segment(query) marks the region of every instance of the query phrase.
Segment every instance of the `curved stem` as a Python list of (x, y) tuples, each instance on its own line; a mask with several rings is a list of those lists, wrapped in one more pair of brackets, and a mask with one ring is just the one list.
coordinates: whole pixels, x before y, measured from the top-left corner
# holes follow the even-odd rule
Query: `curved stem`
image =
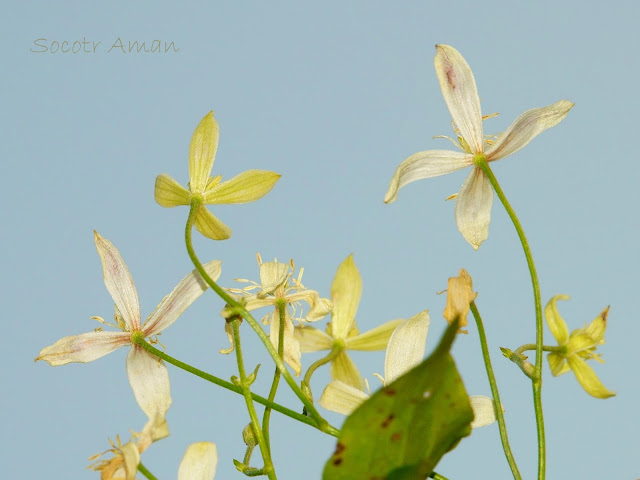
[(311, 377), (317, 368), (330, 362), (344, 349), (343, 345), (337, 348), (335, 346), (326, 356), (321, 358), (315, 362), (310, 366), (305, 374), (302, 384), (304, 385), (311, 391), (310, 387), (310, 383)]
[(259, 422), (251, 394), (250, 390), (250, 386), (254, 379), (249, 379), (246, 374), (242, 354), (241, 340), (239, 330), (240, 316), (231, 320), (238, 369), (240, 378), (239, 381), (247, 407), (255, 437), (260, 449), (264, 464), (264, 471), (270, 480), (276, 480), (276, 476), (275, 471), (271, 457), (270, 450), (267, 445)]
[[(567, 348), (563, 346), (547, 346), (543, 345), (542, 348), (543, 351), (550, 352), (563, 353), (567, 351)], [(514, 351), (515, 354), (521, 354), (525, 351), (536, 350), (537, 345), (533, 344), (524, 344)]]
[(507, 434), (506, 426), (497, 384), (492, 366), (487, 344), (486, 335), (481, 317), (474, 301), (469, 304), (476, 322), (484, 361), (489, 381), (494, 403), (494, 408), (499, 427), (500, 436), (504, 452), (512, 472), (514, 479), (518, 480), (522, 479), (512, 452), (510, 446)]
[(304, 405), (306, 410), (315, 421), (319, 429), (326, 433), (336, 436), (339, 434), (339, 430), (332, 426), (322, 417), (313, 404), (302, 391), (289, 372), (262, 328), (249, 312), (237, 301), (220, 288), (204, 269), (196, 255), (192, 243), (192, 229), (198, 209), (203, 208), (202, 199), (197, 196), (191, 199), (189, 216), (185, 228), (185, 241), (187, 250), (190, 258), (197, 270), (205, 281), (234, 311), (245, 319), (261, 340), (280, 372), (291, 389)]
[(532, 379), (534, 407), (536, 419), (538, 447), (538, 480), (544, 480), (546, 464), (546, 447), (541, 393), (542, 385), (543, 320), (542, 315), (542, 308), (538, 276), (528, 242), (518, 218), (503, 192), (496, 178), (484, 157), (474, 159), (476, 165), (483, 170), (510, 218), (515, 228), (523, 248), (530, 274), (535, 306), (536, 328), (536, 341), (535, 378)]
[[(174, 358), (162, 351), (157, 349), (144, 340), (142, 336), (133, 335), (131, 340), (152, 354), (181, 369), (219, 386), (236, 393), (242, 394), (241, 388), (227, 381), (203, 371)], [(252, 392), (252, 397), (256, 402), (260, 403), (293, 419), (299, 421), (315, 428), (319, 428), (317, 424), (313, 419), (274, 402), (272, 402), (265, 398)], [(335, 436), (339, 436), (339, 429), (334, 432), (328, 431), (324, 432)]]
[[(278, 355), (283, 359), (284, 345), (284, 332), (286, 317), (286, 302), (279, 298), (276, 304), (279, 316), (278, 335)], [(267, 446), (270, 450), (270, 440), (269, 429), (271, 408), (268, 407), (264, 409), (262, 427)], [(274, 401), (278, 386), (280, 377), (280, 371), (276, 367), (268, 398), (268, 400), (272, 402)]]
[(149, 480), (159, 480), (140, 462), (138, 465), (137, 469)]

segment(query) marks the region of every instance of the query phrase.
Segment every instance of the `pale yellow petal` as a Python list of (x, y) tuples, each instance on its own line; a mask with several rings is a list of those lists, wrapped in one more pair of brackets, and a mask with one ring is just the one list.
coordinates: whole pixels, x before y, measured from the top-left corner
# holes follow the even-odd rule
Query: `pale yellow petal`
[(127, 444), (123, 445), (119, 452), (122, 454), (124, 468), (126, 473), (126, 480), (135, 480), (136, 475), (138, 466), (140, 462), (140, 453), (136, 444), (132, 442), (128, 442)]
[(180, 464), (178, 474), (178, 480), (213, 480), (216, 472), (218, 457), (216, 445), (211, 442), (200, 442), (189, 445)]
[(161, 174), (157, 176), (155, 184), (154, 195), (156, 202), (163, 207), (174, 207), (180, 205), (189, 205), (189, 192), (170, 176), (166, 174)]
[(569, 340), (569, 334), (567, 325), (559, 313), (557, 307), (557, 300), (568, 300), (571, 298), (567, 295), (557, 295), (552, 297), (545, 307), (545, 318), (548, 326), (552, 334), (560, 346), (561, 345), (566, 345)]
[(400, 323), (398, 327), (394, 330), (389, 340), (385, 357), (385, 384), (391, 383), (411, 369), (420, 363), (423, 359), (426, 346), (426, 341), (430, 320), (427, 309), (404, 322)]
[(331, 378), (334, 380), (339, 380), (362, 391), (364, 390), (364, 381), (359, 371), (351, 359), (345, 351), (341, 351), (332, 361), (330, 369)]
[(196, 215), (195, 225), (198, 231), (204, 236), (213, 240), (223, 240), (228, 239), (231, 235), (231, 229), (222, 222), (209, 211), (206, 207), (200, 206)]
[(349, 350), (374, 351), (386, 349), (390, 338), (393, 332), (399, 325), (405, 321), (404, 319), (397, 319), (385, 323), (366, 332), (355, 336), (348, 337), (345, 341), (346, 348)]
[(323, 318), (328, 314), (332, 312), (333, 306), (332, 302), (329, 299), (321, 298), (317, 292), (313, 290), (303, 290), (287, 295), (288, 303), (303, 301), (309, 305), (309, 309), (304, 317), (304, 321), (312, 322), (317, 321)]
[(596, 398), (605, 399), (616, 395), (616, 393), (607, 389), (601, 382), (592, 368), (582, 359), (576, 355), (571, 355), (567, 358), (569, 366), (574, 373), (578, 381), (587, 393)]
[(471, 424), (471, 428), (478, 428), (492, 424), (496, 422), (496, 416), (493, 401), (490, 397), (479, 395), (475, 396), (470, 396), (469, 398), (474, 414), (474, 419)]
[(553, 376), (558, 376), (567, 372), (570, 371), (570, 368), (566, 361), (566, 358), (562, 355), (554, 352), (548, 354), (547, 358), (549, 363), (550, 369)]
[[(208, 287), (208, 285), (195, 268), (191, 273), (184, 278), (174, 289), (170, 294), (168, 294), (156, 308), (145, 323), (143, 329), (145, 336), (152, 336), (164, 330), (177, 320), (177, 319)], [(204, 269), (215, 282), (221, 274), (221, 261), (215, 260), (203, 265)]]
[(474, 153), (483, 153), (483, 133), (481, 107), (475, 80), (471, 69), (460, 53), (453, 47), (446, 45), (436, 45), (437, 53), (434, 60), (434, 64), (439, 81), (442, 93), (455, 125), (459, 129), (462, 136)]
[(564, 119), (574, 104), (567, 100), (562, 100), (546, 107), (531, 109), (521, 114), (497, 140), (487, 153), (486, 156), (488, 161), (493, 161), (503, 158), (516, 152), (528, 144), (534, 138), (545, 130), (554, 126)]
[(219, 135), (219, 127), (212, 111), (205, 115), (195, 130), (190, 144), (189, 159), (190, 190), (194, 193), (203, 193), (208, 182), (213, 165), (218, 145)]
[(220, 183), (209, 189), (204, 194), (204, 202), (207, 204), (238, 204), (250, 202), (260, 199), (270, 191), (281, 176), (275, 172), (260, 170), (247, 170), (227, 181)]
[(362, 279), (353, 259), (353, 253), (342, 262), (338, 268), (331, 287), (331, 299), (333, 304), (332, 319), (331, 325), (333, 338), (342, 339), (346, 338), (354, 323), (362, 291)]
[(458, 152), (446, 150), (431, 150), (416, 153), (405, 159), (396, 169), (384, 198), (384, 203), (392, 203), (397, 199), (398, 191), (404, 186), (417, 180), (439, 176), (461, 169), (473, 164), (473, 155), (463, 152)]
[(53, 344), (42, 349), (35, 361), (42, 360), (46, 361), (52, 366), (58, 366), (74, 362), (87, 363), (102, 357), (122, 346), (130, 344), (130, 334), (126, 332), (117, 332), (97, 331), (79, 335), (64, 337)]
[(272, 293), (287, 280), (290, 272), (290, 265), (286, 263), (276, 262), (265, 262), (259, 265), (261, 287), (260, 295), (270, 294)]
[(474, 167), (462, 186), (456, 201), (455, 212), (456, 223), (459, 230), (467, 242), (477, 250), (481, 244), (488, 238), (489, 230), (491, 208), (493, 201), (493, 189), (488, 179), (482, 170), (478, 167)]
[(604, 335), (606, 330), (608, 313), (610, 307), (606, 307), (600, 314), (600, 315), (593, 320), (585, 330), (586, 334), (593, 339), (595, 344), (600, 344), (604, 343)]
[(168, 372), (164, 362), (137, 345), (132, 345), (126, 361), (128, 379), (137, 402), (149, 419), (164, 418), (171, 404), (170, 388)]
[(460, 269), (458, 277), (451, 277), (448, 279), (447, 298), (447, 303), (443, 315), (448, 323), (452, 323), (456, 318), (459, 318), (459, 326), (464, 327), (468, 324), (467, 317), (470, 308), (470, 304), (477, 297), (477, 293), (473, 292), (471, 277), (465, 269)]
[(94, 237), (96, 248), (102, 262), (104, 282), (116, 305), (130, 331), (135, 331), (140, 329), (140, 313), (138, 295), (133, 280), (129, 271), (117, 248), (108, 240), (102, 237), (94, 230)]
[[(300, 345), (294, 334), (294, 328), (293, 323), (290, 318), (286, 317), (284, 326), (283, 351), (283, 359), (293, 370), (296, 376), (299, 376), (301, 372), (301, 354)], [(270, 340), (276, 350), (278, 350), (279, 340), (279, 330), (280, 320), (278, 312), (274, 311), (271, 318), (270, 327)]]
[(295, 327), (295, 338), (299, 341), (301, 352), (305, 353), (332, 349), (333, 339), (323, 331), (312, 327), (304, 325)]
[(338, 380), (333, 380), (327, 385), (318, 401), (319, 405), (328, 410), (336, 412), (345, 415), (350, 415), (358, 406), (370, 397), (362, 391), (357, 389)]

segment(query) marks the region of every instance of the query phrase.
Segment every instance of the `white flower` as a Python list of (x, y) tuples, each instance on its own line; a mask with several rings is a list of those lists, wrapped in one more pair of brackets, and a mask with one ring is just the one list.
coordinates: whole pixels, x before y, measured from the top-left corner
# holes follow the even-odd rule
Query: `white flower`
[[(131, 346), (126, 362), (128, 378), (138, 404), (151, 420), (155, 422), (163, 421), (171, 403), (170, 389), (168, 372), (164, 363), (141, 347), (131, 342), (131, 336), (137, 332), (142, 332), (145, 338), (155, 336), (171, 325), (207, 288), (207, 284), (195, 270), (185, 277), (171, 293), (166, 296), (142, 325), (138, 298), (136, 289), (129, 271), (119, 252), (112, 243), (95, 232), (95, 244), (102, 262), (104, 282), (115, 303), (117, 325), (110, 325), (117, 327), (121, 331), (105, 331), (98, 329), (92, 332), (63, 338), (52, 345), (42, 349), (35, 360), (44, 360), (54, 367), (74, 362), (86, 363), (97, 359), (123, 346)], [(213, 261), (206, 264), (204, 268), (215, 281), (221, 273), (220, 261)], [(105, 323), (101, 317), (91, 317)]]
[[(394, 331), (389, 340), (385, 357), (384, 378), (380, 377), (384, 385), (391, 383), (417, 365), (422, 362), (426, 346), (426, 341), (430, 320), (427, 310), (419, 313), (408, 320), (404, 320)], [(345, 415), (349, 415), (362, 403), (369, 398), (368, 394), (339, 380), (333, 380), (327, 386), (318, 402), (324, 408)], [(492, 399), (485, 396), (471, 396), (470, 400), (475, 416), (474, 421), (470, 424), (472, 428), (488, 425), (496, 421)]]
[(475, 163), (480, 160), (490, 162), (509, 156), (522, 148), (543, 131), (554, 126), (564, 119), (574, 104), (566, 99), (545, 107), (532, 109), (521, 114), (497, 140), (485, 140), (483, 134), (482, 117), (479, 98), (473, 74), (466, 61), (456, 49), (447, 45), (436, 45), (437, 53), (434, 61), (436, 71), (444, 98), (459, 134), (458, 141), (461, 152), (445, 150), (432, 150), (419, 152), (407, 158), (400, 164), (391, 180), (384, 202), (390, 203), (396, 200), (399, 189), (414, 181), (446, 174), (470, 166), (474, 167), (457, 195), (455, 215), (457, 225), (464, 238), (476, 249), (488, 236), (491, 208), (493, 200), (493, 189), (486, 175)]

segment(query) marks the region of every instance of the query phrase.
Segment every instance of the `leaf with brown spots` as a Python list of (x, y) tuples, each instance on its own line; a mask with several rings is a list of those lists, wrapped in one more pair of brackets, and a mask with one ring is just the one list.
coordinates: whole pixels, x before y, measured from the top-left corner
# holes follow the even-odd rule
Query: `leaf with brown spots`
[(323, 480), (421, 480), (427, 478), (444, 454), (455, 447), (460, 439), (470, 434), (473, 414), (464, 386), (449, 351), (458, 328), (457, 320), (449, 326), (437, 348), (430, 357), (395, 381), (379, 390), (358, 408), (346, 419), (335, 451), (324, 467)]

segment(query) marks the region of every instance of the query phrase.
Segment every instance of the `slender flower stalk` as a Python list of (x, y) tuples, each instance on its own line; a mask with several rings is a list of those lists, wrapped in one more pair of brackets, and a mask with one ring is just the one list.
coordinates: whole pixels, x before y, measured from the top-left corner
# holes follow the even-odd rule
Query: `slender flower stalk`
[(491, 390), (494, 404), (494, 410), (499, 427), (500, 436), (504, 452), (515, 480), (521, 480), (521, 476), (511, 449), (508, 438), (505, 420), (497, 384), (490, 358), (484, 326), (480, 314), (473, 299), (470, 304), (470, 308), (476, 322), (484, 361)]
[(485, 174), (508, 214), (515, 228), (522, 246), (530, 274), (535, 307), (536, 329), (536, 349), (535, 370), (532, 381), (534, 408), (536, 420), (538, 447), (538, 480), (544, 480), (546, 468), (546, 449), (545, 432), (541, 393), (542, 385), (543, 341), (543, 327), (542, 308), (540, 290), (537, 272), (531, 251), (523, 229), (518, 218), (503, 192), (496, 178), (486, 160), (479, 159), (476, 164)]

